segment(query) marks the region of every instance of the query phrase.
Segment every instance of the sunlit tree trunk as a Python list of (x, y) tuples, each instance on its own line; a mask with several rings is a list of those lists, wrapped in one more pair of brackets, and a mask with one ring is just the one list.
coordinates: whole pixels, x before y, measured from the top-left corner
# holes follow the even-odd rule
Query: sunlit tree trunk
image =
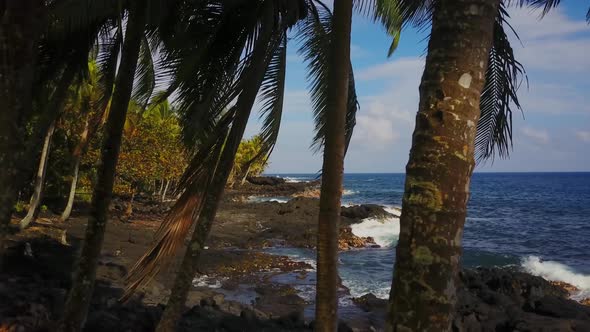
[(322, 172), (322, 180), (320, 198), (320, 208), (318, 222), (316, 304), (316, 316), (315, 331), (333, 332), (337, 330), (338, 322), (337, 310), (338, 306), (338, 242), (345, 149), (345, 128), (347, 108), (350, 64), (350, 40), (352, 9), (352, 0), (341, 0), (334, 3), (333, 29), (331, 35), (330, 58), (328, 73), (328, 83), (326, 131)]
[(12, 212), (20, 187), (26, 154), (26, 124), (32, 112), (32, 89), (34, 74), (36, 50), (39, 34), (37, 30), (40, 23), (41, 12), (44, 2), (40, 0), (22, 0), (18, 1), (0, 0), (0, 257), (4, 248), (4, 239), (8, 234)]
[(169, 188), (170, 182), (170, 180), (166, 180), (166, 184), (165, 186), (161, 197), (161, 201), (163, 202), (165, 201), (167, 192)]
[[(70, 217), (74, 202), (79, 172), (79, 168), (82, 158), (83, 152), (86, 147), (88, 141), (89, 131), (89, 121), (88, 116), (85, 121), (84, 129), (81, 134), (80, 139), (73, 153), (74, 161), (74, 166), (72, 174), (72, 179), (69, 192), (68, 199), (66, 206), (60, 218), (60, 221), (63, 222), (67, 221)], [(84, 104), (86, 105), (86, 101)]]
[(133, 86), (142, 35), (144, 31), (146, 11), (145, 6), (141, 1), (132, 2), (127, 21), (126, 34), (110, 110), (105, 130), (97, 181), (94, 189), (89, 217), (85, 237), (72, 286), (67, 299), (63, 319), (60, 323), (59, 330), (64, 331), (80, 331), (85, 320), (90, 302), (96, 276), (96, 270), (103, 242), (108, 216), (108, 209), (112, 196), (116, 168), (128, 106)]
[(164, 189), (164, 181), (162, 178), (160, 185), (159, 191), (157, 193), (158, 196), (161, 196)]
[[(196, 273), (200, 255), (212, 227), (218, 206), (234, 164), (235, 156), (244, 133), (250, 114), (263, 79), (268, 60), (266, 54), (266, 46), (271, 36), (265, 36), (260, 36), (252, 56), (254, 64), (252, 66), (245, 89), (240, 95), (236, 104), (236, 115), (221, 154), (220, 159), (210, 184), (203, 198), (202, 209), (200, 213), (188, 247), (178, 272), (165, 310), (157, 327), (156, 332), (176, 332), (176, 325), (182, 314), (189, 291)], [(264, 27), (265, 32), (260, 32), (268, 34), (269, 27)]]
[(240, 184), (243, 185), (244, 185), (246, 181), (250, 171), (251, 167), (251, 163), (250, 163), (247, 168), (245, 174), (244, 172), (244, 176), (243, 176)]
[(406, 179), (400, 223), (401, 229), (396, 252), (396, 261), (390, 301), (390, 311), (387, 327), (389, 331), (450, 331), (456, 299), (456, 291), (463, 230), (469, 193), (470, 179), (474, 166), (474, 143), (479, 115), (480, 94), (483, 87), (489, 51), (492, 43), (493, 24), (498, 12), (499, 0), (441, 0), (436, 2), (425, 67), (420, 87), (420, 102), (409, 160), (406, 169)]
[(23, 229), (36, 219), (38, 214), (38, 210), (42, 197), (42, 193), (46, 175), (47, 165), (49, 158), (52, 138), (55, 130), (56, 121), (53, 121), (50, 126), (45, 136), (44, 142), (41, 154), (37, 173), (36, 175), (34, 191), (30, 201), (30, 205), (26, 216), (20, 221), (20, 228)]

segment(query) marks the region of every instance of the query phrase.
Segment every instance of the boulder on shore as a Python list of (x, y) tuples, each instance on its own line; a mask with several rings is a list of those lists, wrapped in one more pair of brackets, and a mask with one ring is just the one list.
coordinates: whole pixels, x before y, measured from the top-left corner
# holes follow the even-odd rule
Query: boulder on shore
[[(460, 275), (461, 279), (461, 284), (458, 290), (458, 296), (455, 316), (452, 327), (454, 331), (590, 331), (590, 308), (568, 298), (568, 291), (542, 278), (514, 270), (497, 268), (479, 268), (472, 270), (463, 270)], [(371, 293), (352, 300), (364, 311), (376, 312), (384, 314), (387, 309), (388, 300), (380, 299)]]
[(247, 180), (250, 183), (256, 185), (266, 185), (273, 186), (283, 184), (286, 182), (284, 178), (276, 177), (272, 177), (261, 176), (257, 177), (248, 177)]

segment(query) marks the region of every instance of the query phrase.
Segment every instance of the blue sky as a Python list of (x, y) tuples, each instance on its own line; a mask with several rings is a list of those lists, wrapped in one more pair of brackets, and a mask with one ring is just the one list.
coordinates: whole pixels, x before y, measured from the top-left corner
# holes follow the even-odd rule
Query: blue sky
[[(522, 40), (522, 45), (512, 37), (516, 58), (526, 67), (530, 87), (523, 86), (519, 93), (525, 115), (514, 114), (514, 149), (509, 159), (478, 166), (477, 171), (503, 172), (508, 171), (590, 171), (590, 67), (590, 28), (584, 20), (589, 5), (588, 1), (566, 1), (540, 21), (538, 12), (530, 9), (510, 8), (510, 21)], [(389, 60), (386, 55), (390, 40), (381, 27), (360, 16), (355, 16), (353, 20), (351, 54), (361, 107), (357, 117), (357, 124), (345, 162), (345, 172), (403, 172), (407, 162), (418, 103), (418, 87), (424, 64), (427, 31), (404, 30), (397, 52)], [(313, 134), (312, 112), (307, 92), (306, 69), (294, 42), (288, 50), (287, 77), (283, 121), (277, 146), (271, 158), (268, 173), (309, 173), (321, 169), (322, 153), (314, 154), (309, 148)], [(245, 136), (255, 135), (261, 126), (256, 115), (251, 120)]]

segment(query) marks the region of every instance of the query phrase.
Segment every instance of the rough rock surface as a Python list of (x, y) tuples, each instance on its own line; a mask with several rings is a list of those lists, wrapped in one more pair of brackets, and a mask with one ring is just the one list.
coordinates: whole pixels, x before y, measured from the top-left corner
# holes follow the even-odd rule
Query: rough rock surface
[[(551, 283), (542, 278), (513, 270), (480, 268), (473, 270), (464, 270), (461, 274), (462, 285), (459, 289), (457, 310), (453, 325), (453, 331), (590, 331), (590, 308), (567, 298), (568, 292), (559, 286)], [(385, 315), (388, 300), (379, 299), (372, 294), (368, 294), (353, 300), (363, 310)]]

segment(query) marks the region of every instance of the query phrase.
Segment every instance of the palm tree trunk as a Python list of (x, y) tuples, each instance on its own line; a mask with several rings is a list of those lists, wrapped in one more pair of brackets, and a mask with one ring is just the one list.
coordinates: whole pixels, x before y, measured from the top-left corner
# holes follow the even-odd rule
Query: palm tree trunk
[(129, 12), (125, 38), (111, 106), (106, 126), (97, 181), (94, 189), (89, 218), (84, 241), (72, 286), (67, 299), (63, 319), (60, 323), (59, 331), (80, 331), (84, 322), (90, 302), (96, 276), (96, 270), (103, 242), (108, 216), (108, 209), (112, 196), (116, 168), (128, 106), (132, 90), (142, 36), (145, 24), (145, 9), (140, 1), (134, 1)]
[(318, 224), (317, 255), (316, 314), (315, 331), (321, 331), (332, 332), (337, 330), (338, 320), (337, 312), (338, 306), (338, 242), (345, 149), (345, 128), (347, 108), (350, 64), (350, 39), (352, 12), (352, 0), (342, 0), (334, 2), (333, 28), (331, 37), (330, 56), (330, 66), (328, 70), (328, 83), (326, 131), (322, 172), (322, 178)]
[(162, 178), (159, 190), (157, 193), (158, 196), (161, 196), (164, 188), (164, 181)]
[(250, 163), (247, 168), (245, 173), (244, 176), (243, 176), (240, 184), (243, 185), (244, 185), (246, 181), (250, 171), (251, 167), (251, 163)]
[[(60, 221), (63, 222), (67, 221), (70, 217), (74, 202), (79, 172), (79, 167), (81, 162), (82, 156), (87, 144), (89, 135), (89, 119), (87, 116), (85, 123), (84, 128), (81, 135), (80, 140), (73, 153), (74, 159), (74, 166), (72, 174), (72, 180), (66, 206), (60, 218)], [(85, 107), (87, 106), (87, 103), (84, 103)]]
[(212, 227), (218, 206), (234, 164), (235, 156), (244, 133), (253, 106), (265, 73), (269, 58), (266, 53), (270, 36), (269, 27), (264, 27), (261, 33), (266, 35), (260, 36), (252, 56), (253, 65), (248, 76), (248, 83), (239, 97), (235, 107), (237, 112), (227, 139), (223, 148), (220, 159), (203, 199), (202, 208), (189, 244), (174, 283), (166, 308), (156, 329), (157, 332), (176, 332), (176, 325), (182, 314), (189, 291), (197, 271), (199, 257)]
[(432, 28), (425, 67), (420, 88), (420, 102), (409, 160), (406, 169), (406, 179), (400, 223), (401, 229), (397, 249), (388, 320), (388, 331), (450, 331), (456, 299), (456, 288), (461, 250), (461, 242), (469, 193), (470, 179), (474, 166), (474, 141), (480, 112), (479, 108), (480, 94), (483, 87), (489, 52), (492, 42), (494, 21), (497, 15), (499, 0), (440, 0), (435, 5)]
[(40, 0), (23, 0), (19, 1), (2, 1), (0, 8), (0, 171), (0, 258), (4, 248), (4, 239), (9, 233), (10, 223), (13, 209), (21, 182), (23, 165), (26, 159), (26, 146), (24, 138), (26, 134), (26, 123), (32, 112), (32, 89), (34, 74), (36, 53), (36, 47), (39, 35), (37, 31), (40, 24), (41, 10), (44, 2)]
[(31, 198), (30, 205), (26, 216), (20, 223), (20, 228), (23, 229), (29, 226), (29, 224), (37, 218), (38, 212), (38, 208), (41, 202), (42, 194), (50, 151), (52, 138), (55, 130), (56, 123), (55, 119), (50, 125), (50, 126), (45, 137), (36, 178), (34, 190), (33, 194)]
[(166, 194), (168, 190), (170, 184), (170, 180), (166, 180), (166, 184), (165, 186), (161, 197), (161, 201), (164, 202), (166, 197)]

